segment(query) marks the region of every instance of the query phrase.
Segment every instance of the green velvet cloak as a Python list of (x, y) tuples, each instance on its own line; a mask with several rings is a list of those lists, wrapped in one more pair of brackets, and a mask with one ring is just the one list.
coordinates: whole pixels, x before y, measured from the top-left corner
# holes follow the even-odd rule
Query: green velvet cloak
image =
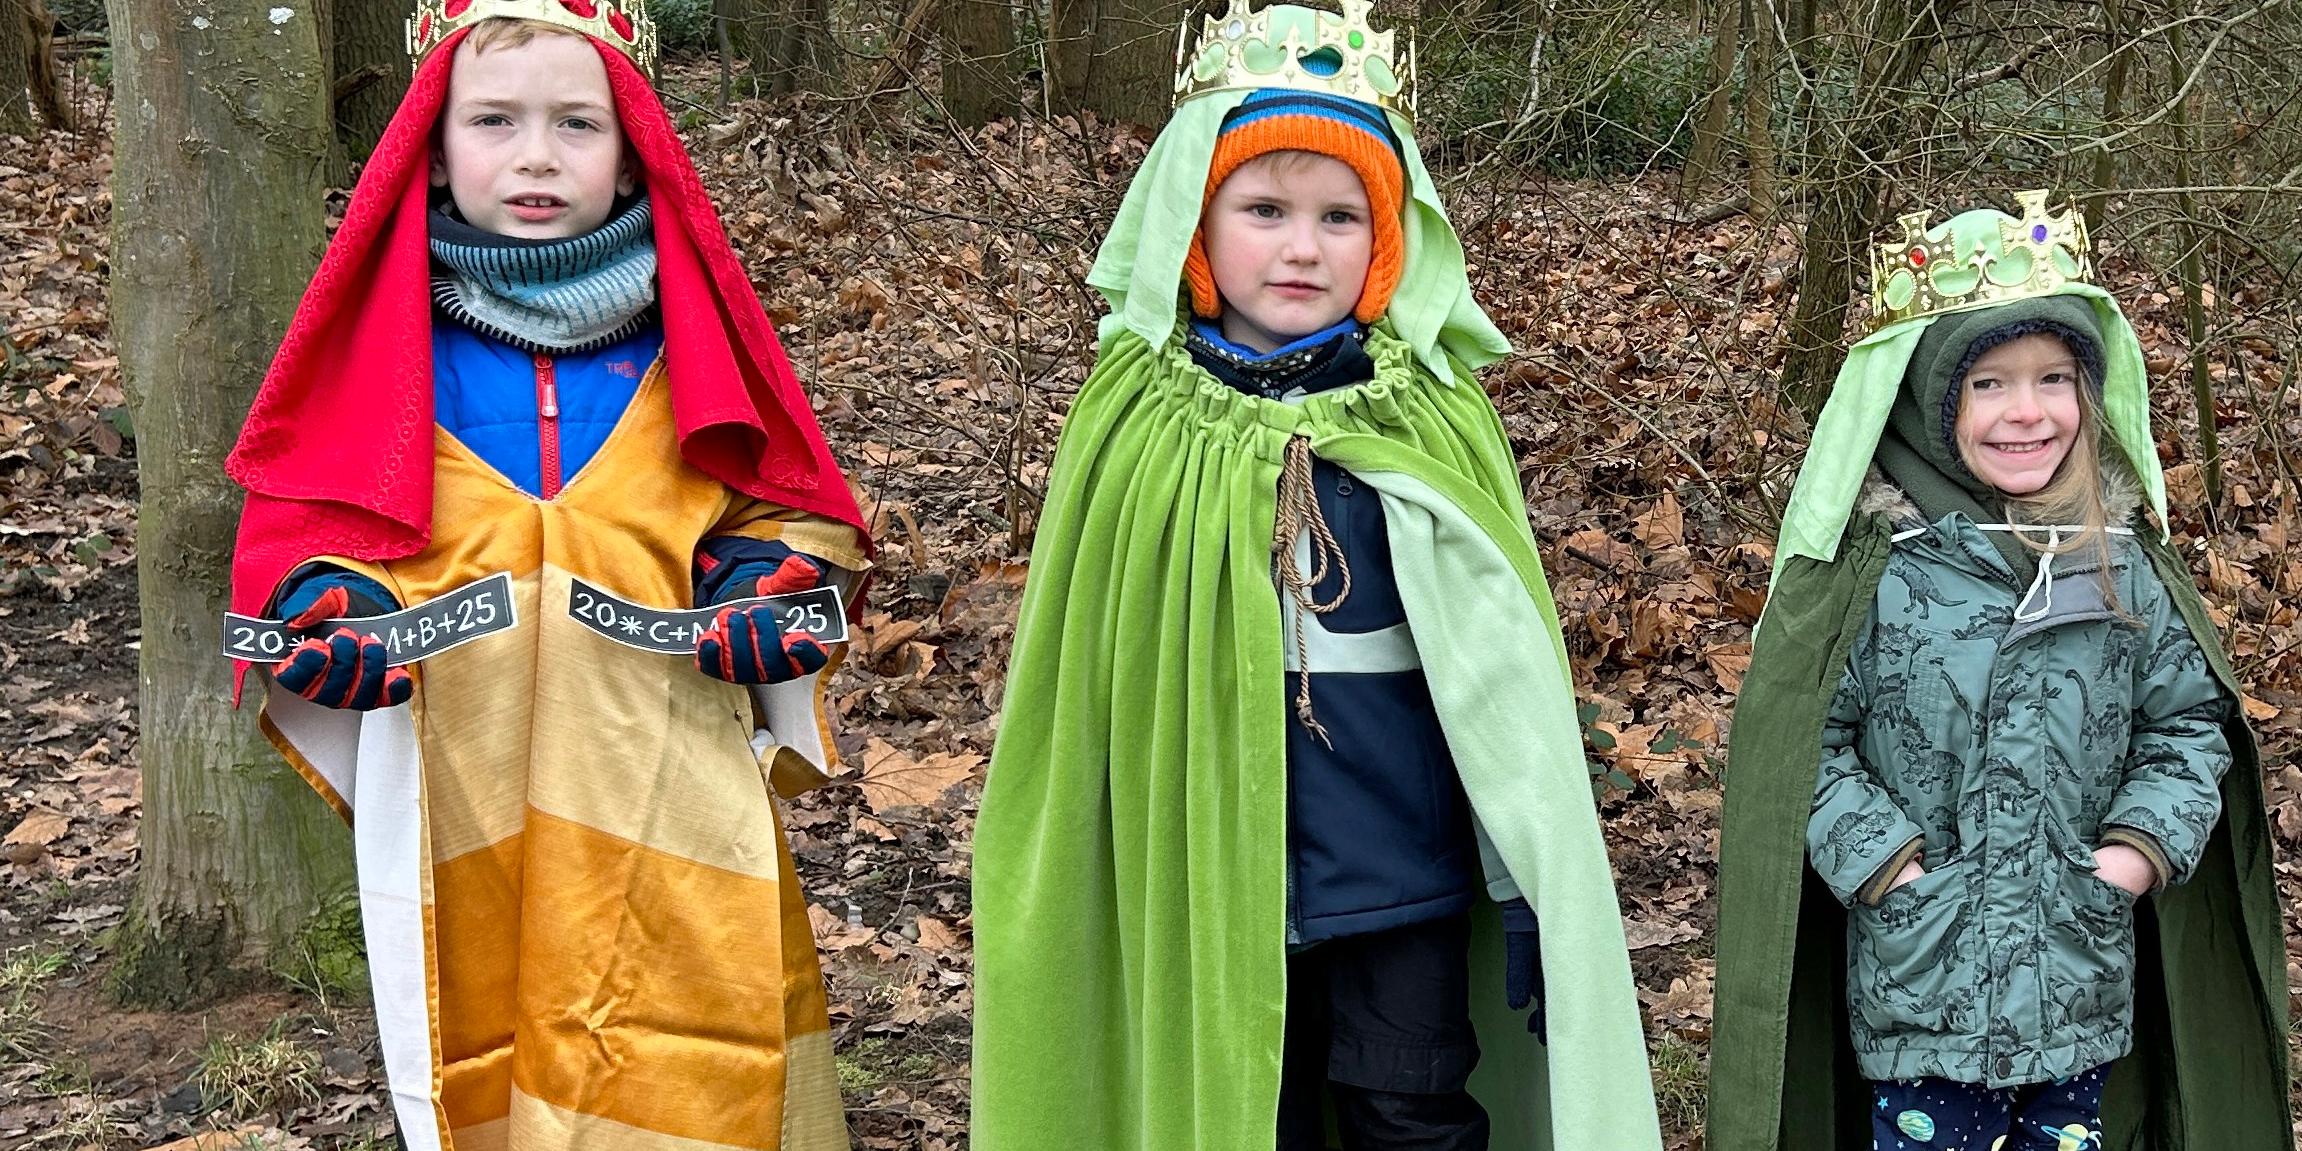
[(1483, 1057), (1472, 1086), (1494, 1118), (1496, 1151), (1651, 1151), (1661, 1146), (1624, 938), (1581, 746), (1567, 662), (1502, 427), (1480, 388), (1420, 371), (1412, 345), (1378, 331), (1369, 340), (1377, 378), (1294, 405), (1243, 396), (1198, 370), (1177, 339), (1156, 348), (1124, 328), (1110, 335), (1060, 441), (1020, 617), (1002, 724), (974, 844), (976, 999), (972, 1140), (978, 1151), (1266, 1151), (1273, 1146), (1285, 1008), (1286, 818), (1284, 636), (1269, 554), (1283, 450), (1296, 435), (1379, 491), (1409, 622), (1464, 786), (1501, 859), (1540, 917), (1551, 1048), (1541, 1048), (1503, 1003), (1493, 907), (1482, 904), (1472, 985)]
[[(1823, 719), (1883, 575), (1892, 529), (1884, 516), (1853, 514), (1856, 494), (1912, 352), (1931, 317), (1888, 326), (1855, 347), (1818, 424), (1783, 527), (1770, 594), (1733, 719), (1724, 813), (1708, 1146), (1719, 1151), (1867, 1151), (1872, 1145), (1869, 1087), (1855, 1071), (1845, 1007), (1845, 910), (1805, 864), (1805, 830), (1818, 773)], [(2136, 916), (2135, 1047), (2116, 1063), (2104, 1097), (2105, 1151), (2291, 1151), (2284, 940), (2256, 744), (2236, 705), (2240, 688), (2187, 569), (2157, 532), (2138, 522), (2138, 538), (2234, 704), (2225, 730), (2235, 759), (2222, 784), (2224, 815), (2191, 881), (2140, 901)], [(2089, 285), (2069, 284), (2062, 292), (2092, 299), (2105, 336), (2107, 433), (2134, 467), (2162, 524), (2165, 499), (2149, 425), (2140, 345), (2109, 295)], [(1977, 212), (1952, 220), (1996, 241), (1995, 214)]]

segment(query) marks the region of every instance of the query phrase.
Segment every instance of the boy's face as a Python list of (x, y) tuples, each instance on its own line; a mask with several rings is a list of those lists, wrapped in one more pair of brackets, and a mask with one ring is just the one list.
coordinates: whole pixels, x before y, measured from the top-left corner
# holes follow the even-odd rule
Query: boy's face
[(522, 46), (498, 45), (478, 54), (468, 40), (458, 47), (431, 176), (432, 186), (447, 188), (464, 221), (484, 231), (525, 239), (558, 239), (586, 234), (607, 221), (617, 195), (628, 195), (635, 187), (604, 64), (588, 40), (572, 35), (539, 34)]
[(2061, 340), (2047, 333), (2033, 333), (1997, 346), (1975, 360), (1963, 382), (1956, 432), (1962, 458), (1975, 477), (2010, 495), (2029, 495), (2047, 487), (2068, 454), (2081, 426), (2079, 388), (2083, 386), (2078, 360)]
[(1371, 262), (1373, 231), (1368, 195), (1355, 171), (1346, 163), (1322, 154), (1288, 152), (1267, 154), (1241, 166), (1219, 186), (1202, 220), (1209, 267), (1224, 306), (1221, 327), (1226, 339), (1264, 353), (1339, 323), (1358, 306)]

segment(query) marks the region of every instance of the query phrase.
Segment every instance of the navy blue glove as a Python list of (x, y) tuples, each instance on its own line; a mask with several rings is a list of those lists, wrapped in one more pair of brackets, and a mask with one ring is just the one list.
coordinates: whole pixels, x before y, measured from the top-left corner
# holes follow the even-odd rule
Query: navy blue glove
[(1514, 1011), (1532, 1006), (1528, 1021), (1528, 1030), (1547, 1046), (1547, 1030), (1543, 1000), (1543, 978), (1540, 951), (1539, 924), (1535, 913), (1524, 898), (1515, 898), (1500, 904), (1505, 937), (1505, 963), (1506, 1005)]
[[(699, 637), (695, 659), (699, 670), (714, 678), (737, 684), (777, 684), (815, 673), (828, 664), (828, 652), (803, 631), (778, 635), (773, 610), (756, 605), (746, 608), (725, 608)], [(709, 541), (696, 557), (698, 598), (713, 603), (794, 593), (824, 586), (826, 565), (778, 543), (727, 538)]]
[(391, 614), (401, 608), (394, 596), (377, 581), (331, 565), (310, 564), (289, 575), (274, 613), (301, 639), (273, 669), (273, 678), (280, 686), (318, 704), (335, 709), (365, 711), (405, 704), (412, 695), (412, 678), (404, 668), (385, 668), (387, 651), (380, 637), (340, 626), (324, 636), (317, 631), (326, 621)]

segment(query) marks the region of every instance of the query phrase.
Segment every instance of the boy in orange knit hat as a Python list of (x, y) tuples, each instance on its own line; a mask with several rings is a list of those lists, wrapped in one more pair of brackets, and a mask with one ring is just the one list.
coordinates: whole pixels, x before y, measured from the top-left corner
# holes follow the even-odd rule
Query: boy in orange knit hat
[[(1470, 812), (1419, 668), (1382, 661), (1385, 634), (1406, 628), (1381, 502), (1343, 467), (1310, 454), (1303, 512), (1305, 548), (1277, 555), (1281, 587), (1309, 597), (1298, 617), (1298, 645), (1343, 655), (1290, 661), (1295, 721), (1288, 725), (1289, 984), (1277, 1147), (1325, 1148), (1322, 1096), (1331, 1095), (1349, 1147), (1486, 1148), (1489, 1118), (1467, 1088), (1479, 1052), (1470, 1014), (1469, 914), (1481, 881)], [(1269, 88), (1253, 93), (1226, 117), (1209, 170), (1199, 229), (1184, 267), (1194, 317), (1184, 343), (1197, 366), (1237, 392), (1285, 403), (1370, 382), (1376, 367), (1365, 348), (1370, 325), (1384, 317), (1403, 270), (1402, 204), (1405, 180), (1400, 145), (1376, 107), (1318, 93)], [(1505, 998), (1514, 1009), (1535, 1001), (1529, 1028), (1541, 1031), (1535, 916), (1517, 897), (1503, 905), (1512, 937)]]
[(1214, 362), (1258, 361), (1299, 343), (1321, 348), (1349, 336), (1383, 318), (1405, 263), (1402, 224), (1404, 176), (1399, 144), (1379, 110), (1357, 101), (1301, 91), (1266, 89), (1252, 94), (1226, 117), (1209, 169), (1200, 225), (1184, 267), (1194, 314)]
[(975, 1019), (971, 1142), (977, 1151), (1326, 1149), (1330, 1121), (1348, 1151), (1661, 1151), (1639, 1015), (1560, 635), (1505, 431), (1473, 372), (1509, 349), (1471, 294), (1462, 249), (1412, 142), (1412, 59), (1351, 0), (1341, 10), (1237, 1), (1184, 35), (1174, 113), (1136, 175), (1087, 280), (1111, 303), (1096, 364), (1067, 415), (1037, 532), (974, 849)]
[[(977, 1002), (972, 1139), (982, 1151), (1061, 1146), (1325, 1149), (1330, 1112), (1346, 1149), (1537, 1150), (1565, 1129), (1608, 1151), (1658, 1145), (1627, 961), (1573, 715), (1571, 689), (1504, 430), (1470, 372), (1508, 349), (1470, 295), (1460, 247), (1413, 150), (1405, 101), (1340, 94), (1383, 40), (1355, 21), (1288, 6), (1245, 15), (1235, 4), (1225, 41), (1178, 79), (1182, 102), (1136, 180), (1089, 279), (1113, 304), (1096, 367), (1069, 414), (1036, 543), (975, 849)], [(1301, 55), (1294, 69), (1250, 87), (1192, 87), (1270, 45)]]

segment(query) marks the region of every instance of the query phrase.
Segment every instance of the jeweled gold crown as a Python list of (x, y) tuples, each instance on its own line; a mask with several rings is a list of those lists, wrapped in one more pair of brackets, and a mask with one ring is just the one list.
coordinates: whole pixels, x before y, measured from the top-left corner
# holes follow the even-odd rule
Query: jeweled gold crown
[(1927, 211), (1899, 217), (1900, 237), (1873, 247), (1871, 332), (1908, 319), (2054, 294), (2066, 284), (2094, 282), (2089, 239), (2083, 214), (2072, 203), (2056, 214), (2047, 210), (2048, 190), (2017, 192), (2020, 218), (1987, 208), (1966, 212), (1929, 229)]
[(497, 17), (536, 21), (561, 27), (596, 38), (620, 50), (644, 72), (653, 73), (658, 53), (657, 29), (646, 13), (644, 0), (419, 0), (407, 24), (408, 52), (419, 63), (456, 31)]
[(1396, 31), (1375, 32), (1368, 22), (1373, 0), (1340, 0), (1341, 14), (1294, 5), (1273, 4), (1254, 10), (1251, 0), (1231, 0), (1227, 13), (1203, 18), (1194, 41), (1192, 21), (1186, 19), (1178, 38), (1175, 104), (1216, 92), (1276, 88), (1317, 92), (1371, 104), (1412, 121), (1416, 104), (1414, 46), (1410, 41), (1403, 59), (1395, 53)]

